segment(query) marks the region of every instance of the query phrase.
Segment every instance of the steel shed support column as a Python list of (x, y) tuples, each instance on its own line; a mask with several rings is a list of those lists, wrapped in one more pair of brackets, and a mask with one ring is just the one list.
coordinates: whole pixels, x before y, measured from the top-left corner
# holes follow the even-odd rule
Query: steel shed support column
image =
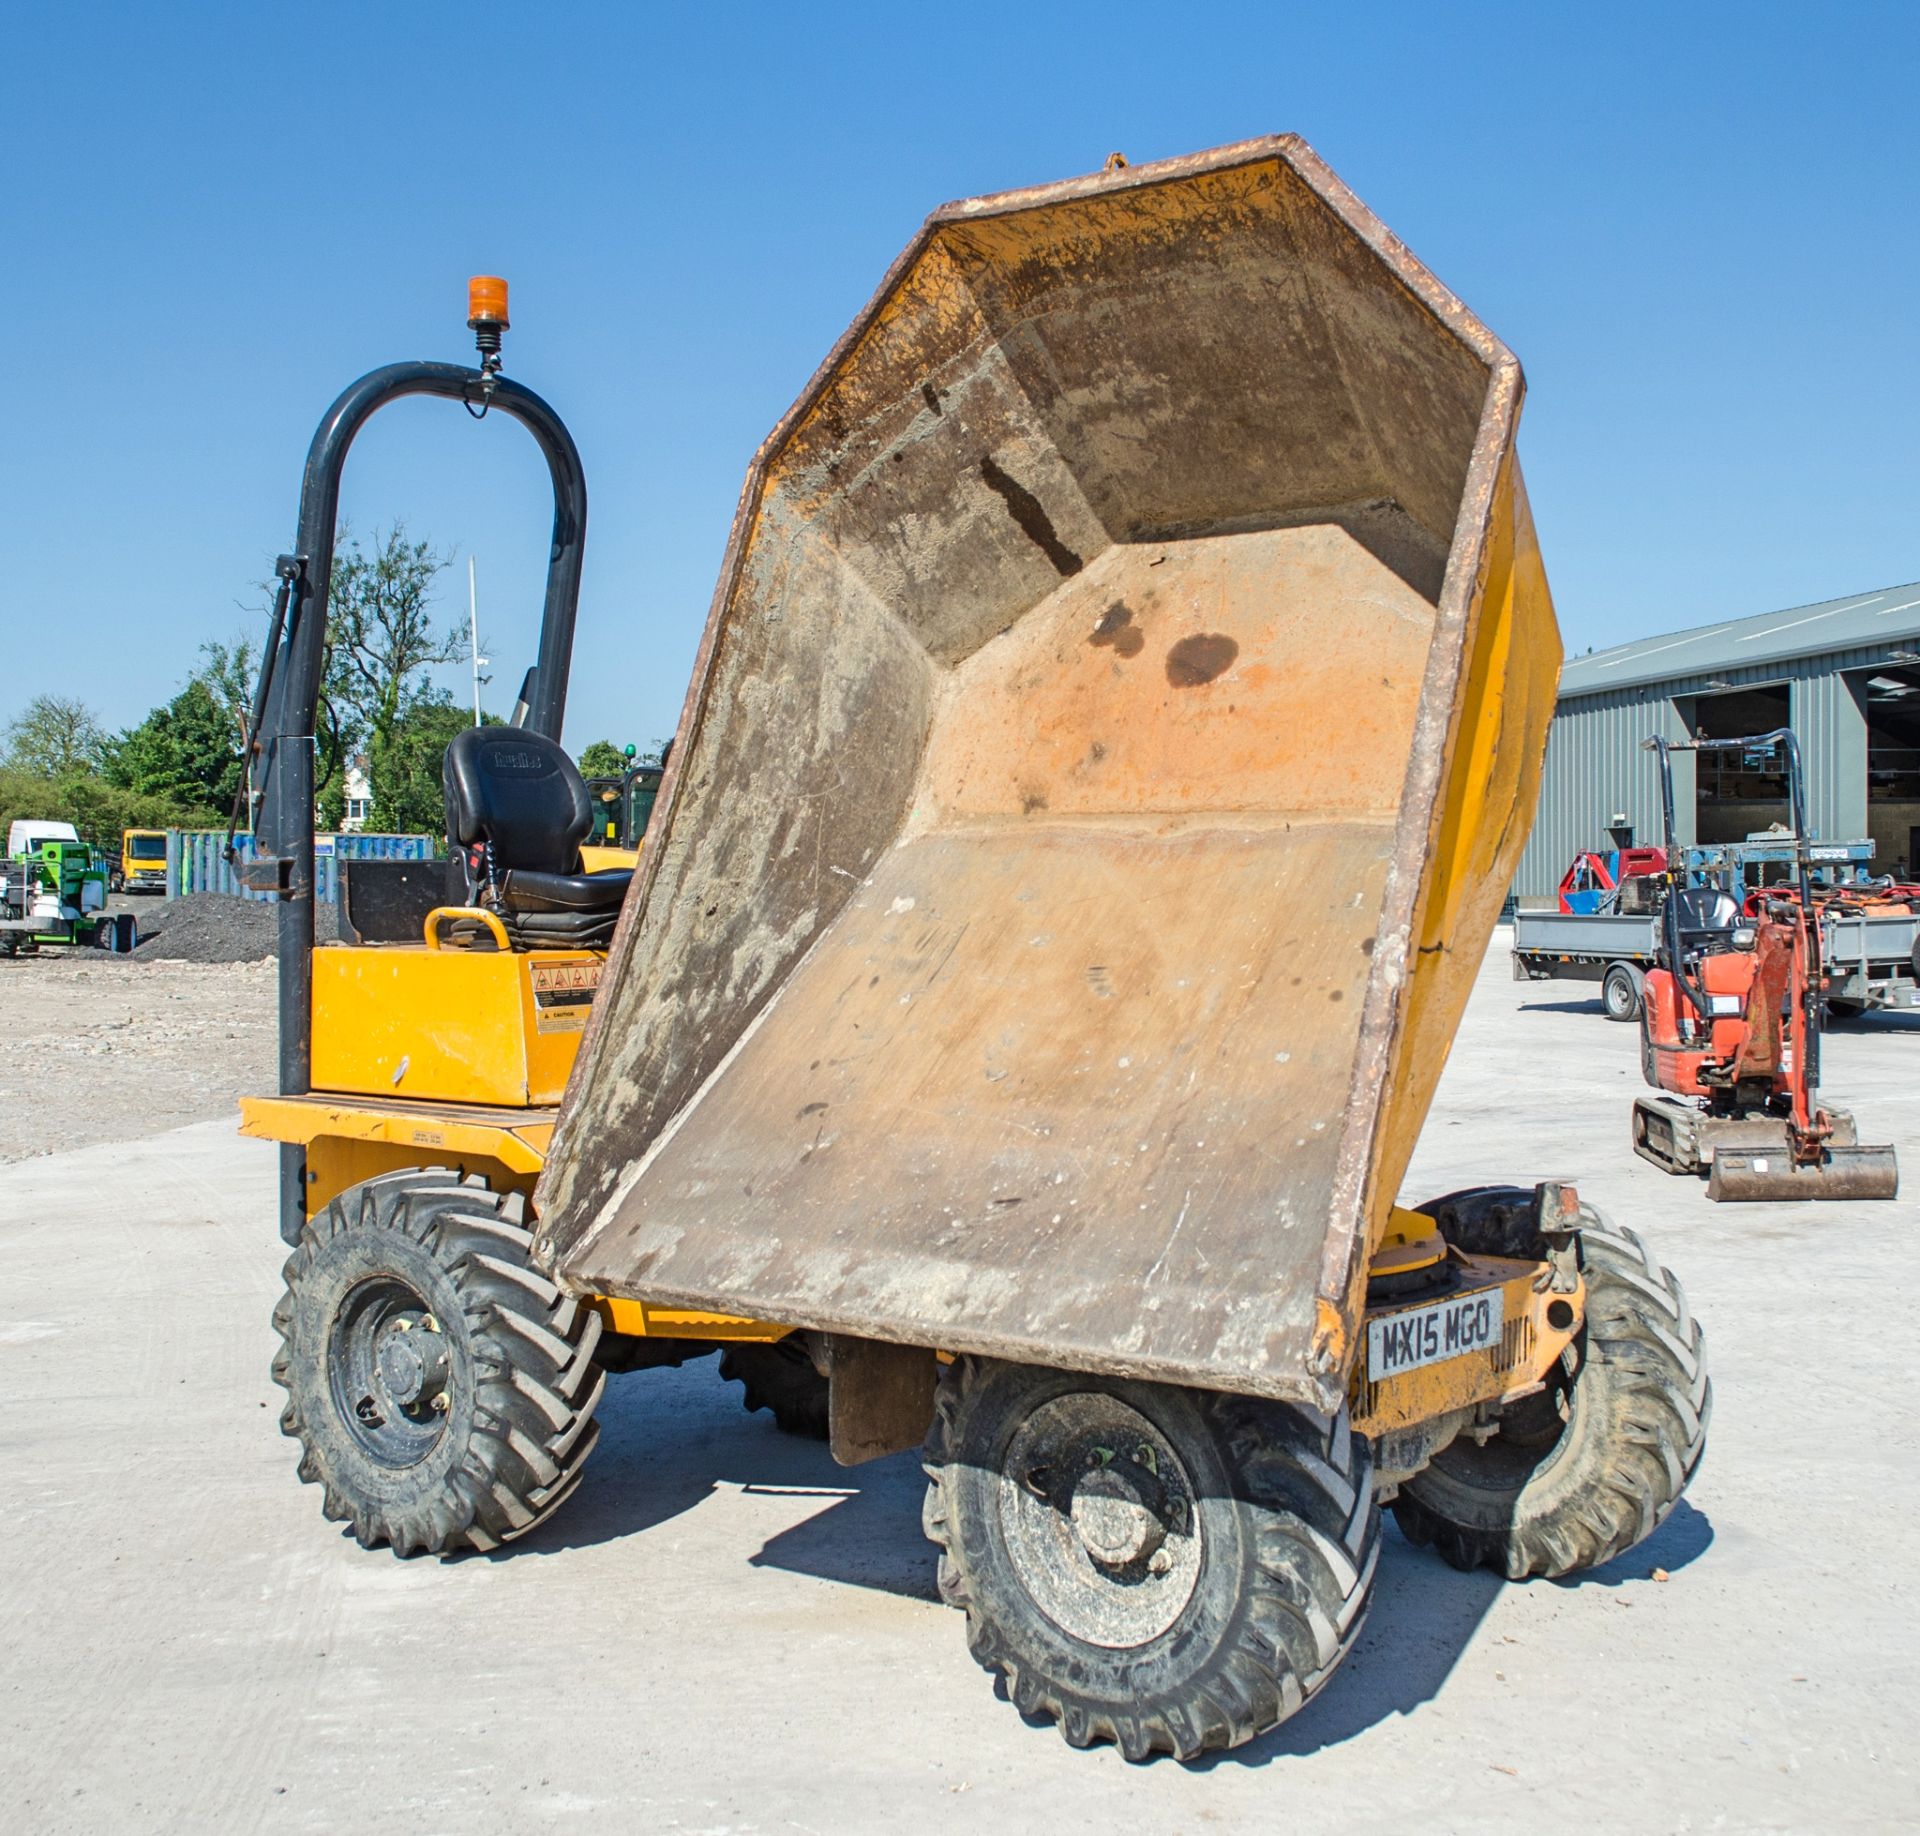
[[(1693, 846), (1697, 840), (1697, 758), (1691, 751), (1672, 755), (1675, 843), (1681, 847)], [(1693, 695), (1674, 696), (1655, 706), (1664, 736), (1671, 741), (1690, 741), (1694, 738), (1696, 701)], [(1656, 813), (1658, 808), (1657, 777), (1653, 794)]]

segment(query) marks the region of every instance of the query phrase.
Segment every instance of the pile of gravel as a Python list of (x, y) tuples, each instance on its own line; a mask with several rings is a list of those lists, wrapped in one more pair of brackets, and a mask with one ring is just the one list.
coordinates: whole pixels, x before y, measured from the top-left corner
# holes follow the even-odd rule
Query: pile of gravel
[[(196, 892), (156, 905), (138, 907), (139, 942), (131, 958), (107, 957), (108, 961), (152, 962), (166, 960), (205, 964), (226, 964), (258, 961), (276, 954), (278, 906), (222, 893)], [(331, 907), (320, 912), (322, 935), (330, 934), (334, 925)]]

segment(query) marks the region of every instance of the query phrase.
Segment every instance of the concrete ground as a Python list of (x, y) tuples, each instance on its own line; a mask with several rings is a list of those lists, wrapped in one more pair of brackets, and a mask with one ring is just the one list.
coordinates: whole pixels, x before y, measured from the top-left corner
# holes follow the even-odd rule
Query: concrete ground
[[(0, 1166), (0, 1442), (10, 1493), (0, 1538), (0, 1828), (534, 1831), (580, 1823), (668, 1832), (1472, 1830), (1871, 1830), (1913, 1827), (1919, 1626), (1910, 1562), (1920, 1489), (1916, 1345), (1904, 1285), (1920, 1204), (1721, 1208), (1631, 1156), (1625, 1115), (1638, 1082), (1634, 1030), (1604, 1022), (1582, 984), (1511, 984), (1497, 936), (1407, 1189), (1414, 1200), (1478, 1180), (1567, 1174), (1678, 1268), (1712, 1340), (1718, 1404), (1707, 1460), (1695, 1489), (1650, 1543), (1578, 1583), (1513, 1585), (1453, 1572), (1389, 1532), (1369, 1626), (1341, 1674), (1295, 1721), (1253, 1746), (1193, 1768), (1078, 1752), (1019, 1719), (966, 1656), (960, 1618), (934, 1603), (913, 1458), (848, 1471), (743, 1412), (708, 1364), (613, 1379), (587, 1481), (556, 1519), (500, 1558), (402, 1563), (344, 1540), (296, 1478), (267, 1372), (278, 1270), (270, 1148), (240, 1140), (226, 1117), (147, 1136), (131, 1108), (120, 1139)], [(1896, 1142), (1920, 1193), (1920, 1023), (1864, 1022), (1830, 1041), (1829, 1093), (1856, 1106), (1864, 1139)]]

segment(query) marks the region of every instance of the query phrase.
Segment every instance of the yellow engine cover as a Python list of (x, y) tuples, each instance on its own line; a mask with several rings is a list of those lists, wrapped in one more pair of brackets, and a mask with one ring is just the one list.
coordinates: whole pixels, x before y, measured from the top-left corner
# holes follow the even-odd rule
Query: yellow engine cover
[(505, 952), (396, 945), (324, 947), (313, 956), (312, 1087), (317, 1091), (513, 1106), (556, 1105), (564, 1090), (601, 972), (603, 957), (588, 951)]
[(618, 869), (637, 869), (640, 857), (640, 850), (587, 842), (580, 847), (582, 871), (589, 874)]

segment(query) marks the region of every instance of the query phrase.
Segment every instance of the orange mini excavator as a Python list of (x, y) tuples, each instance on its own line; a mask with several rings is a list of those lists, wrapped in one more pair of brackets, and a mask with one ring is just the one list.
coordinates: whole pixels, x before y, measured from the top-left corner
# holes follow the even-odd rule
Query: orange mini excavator
[[(1783, 729), (1750, 738), (1674, 742), (1655, 735), (1644, 744), (1658, 754), (1668, 866), (1658, 966), (1646, 975), (1642, 1019), (1642, 1067), (1647, 1083), (1662, 1094), (1639, 1097), (1632, 1112), (1635, 1151), (1670, 1173), (1708, 1175), (1708, 1197), (1718, 1201), (1894, 1198), (1899, 1177), (1893, 1148), (1858, 1146), (1851, 1114), (1819, 1103), (1821, 1022), (1820, 911), (1811, 893), (1804, 790), (1796, 736)], [(1784, 755), (1797, 863), (1794, 882), (1756, 894), (1745, 911), (1730, 890), (1712, 883), (1688, 885), (1675, 837), (1671, 752), (1736, 749), (1750, 755)]]

